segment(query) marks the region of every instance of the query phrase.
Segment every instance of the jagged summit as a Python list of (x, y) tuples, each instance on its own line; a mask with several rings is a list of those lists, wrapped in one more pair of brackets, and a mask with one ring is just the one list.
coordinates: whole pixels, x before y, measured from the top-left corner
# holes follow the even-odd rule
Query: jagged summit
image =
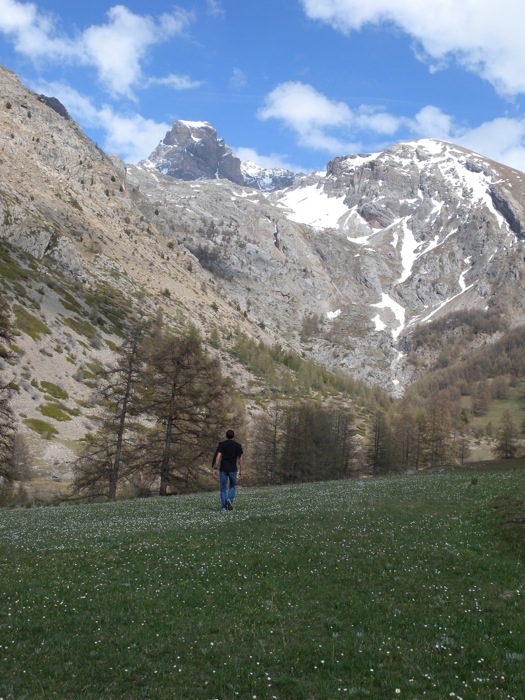
[[(204, 209), (209, 214), (208, 225), (199, 224), (204, 234), (187, 235), (187, 245), (200, 261), (221, 275), (221, 287), (228, 290), (259, 324), (279, 330), (283, 338), (322, 363), (401, 391), (416, 371), (410, 355), (411, 337), (418, 325), (461, 310), (497, 314), (512, 326), (525, 323), (525, 311), (520, 299), (525, 291), (525, 208), (525, 175), (459, 146), (432, 138), (401, 143), (376, 153), (339, 156), (328, 163), (325, 171), (298, 177), (290, 187), (264, 195), (235, 188), (225, 181), (194, 184), (187, 195), (174, 180), (153, 178), (149, 169), (128, 171), (131, 178), (191, 231)], [(183, 209), (180, 204), (181, 196), (188, 205)]]
[(107, 157), (71, 122), (21, 85), (12, 73), (0, 71), (5, 107), (0, 113), (3, 140), (0, 236), (40, 259), (53, 259), (78, 280), (98, 274), (109, 280), (118, 266), (123, 269), (121, 280), (129, 278), (181, 306), (207, 328), (214, 322), (214, 306), (220, 308), (221, 318), (286, 345), (330, 368), (337, 368), (371, 383), (402, 391), (425, 363), (413, 361), (412, 340), (417, 326), (458, 311), (498, 314), (510, 328), (525, 322), (525, 174), (453, 144), (433, 139), (404, 142), (376, 153), (343, 155), (330, 161), (324, 171), (296, 177), (287, 188), (274, 191), (264, 169), (239, 161), (209, 123), (176, 121), (149, 160), (130, 167)]
[(185, 181), (222, 178), (227, 179), (239, 185), (243, 185), (244, 181), (241, 171), (241, 162), (225, 144), (223, 139), (218, 139), (216, 130), (207, 122), (178, 121), (173, 122), (172, 127), (148, 159), (163, 174)]
[(236, 184), (267, 192), (287, 187), (294, 182), (296, 175), (290, 171), (281, 168), (267, 169), (250, 162), (243, 162), (233, 154), (232, 149), (224, 143), (224, 139), (218, 138), (216, 130), (209, 122), (176, 120), (171, 128), (148, 159), (160, 172), (171, 177), (186, 181), (199, 180), (226, 179)]

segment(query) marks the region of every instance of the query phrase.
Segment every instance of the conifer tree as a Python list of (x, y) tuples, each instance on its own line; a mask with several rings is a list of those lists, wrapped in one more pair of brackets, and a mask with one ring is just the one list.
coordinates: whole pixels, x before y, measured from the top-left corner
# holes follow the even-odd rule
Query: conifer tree
[(385, 413), (378, 411), (374, 416), (369, 431), (366, 449), (366, 462), (373, 475), (376, 476), (393, 470), (395, 466), (392, 433)]
[(495, 438), (495, 444), (493, 450), (496, 456), (502, 459), (509, 459), (515, 457), (518, 449), (518, 430), (512, 418), (511, 412), (507, 409), (503, 414)]
[(149, 357), (146, 376), (147, 390), (144, 398), (146, 414), (156, 423), (145, 436), (141, 458), (138, 462), (138, 471), (145, 477), (158, 483), (159, 495), (165, 495), (195, 483), (208, 462), (212, 446), (223, 432), (232, 408), (235, 404), (234, 397), (235, 391), (230, 380), (222, 376), (219, 362), (208, 357), (204, 351), (199, 336), (194, 332), (186, 336), (176, 337), (170, 334), (164, 334), (158, 346)]
[(255, 418), (251, 441), (251, 451), (257, 456), (258, 474), (260, 480), (264, 483), (271, 484), (279, 483), (284, 479), (281, 471), (282, 461), (282, 454), (284, 447), (284, 428), (285, 410), (278, 404), (274, 404)]
[[(99, 429), (93, 434), (86, 436), (84, 448), (74, 467), (75, 476), (72, 488), (74, 493), (100, 496), (104, 495), (111, 499), (116, 499), (118, 486), (124, 476), (131, 471), (132, 459), (133, 427), (130, 422), (133, 416), (141, 414), (141, 388), (144, 359), (144, 337), (147, 326), (140, 320), (128, 327), (115, 364), (100, 371), (98, 379), (100, 385), (98, 395), (101, 414)], [(124, 453), (127, 458), (124, 473), (122, 468)]]

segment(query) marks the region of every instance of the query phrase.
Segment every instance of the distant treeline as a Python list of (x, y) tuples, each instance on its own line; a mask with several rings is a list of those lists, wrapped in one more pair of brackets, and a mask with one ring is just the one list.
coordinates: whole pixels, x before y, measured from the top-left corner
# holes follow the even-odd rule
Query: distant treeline
[(521, 326), (505, 333), (499, 340), (474, 350), (462, 359), (447, 367), (431, 372), (408, 387), (406, 393), (408, 399), (416, 401), (421, 398), (425, 400), (435, 396), (436, 392), (449, 391), (456, 395), (473, 395), (477, 383), (505, 376), (512, 382), (525, 377), (525, 326)]

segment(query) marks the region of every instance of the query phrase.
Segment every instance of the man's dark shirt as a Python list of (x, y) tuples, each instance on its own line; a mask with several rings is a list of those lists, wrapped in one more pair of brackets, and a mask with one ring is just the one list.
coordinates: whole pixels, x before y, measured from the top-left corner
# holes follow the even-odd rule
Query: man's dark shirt
[(228, 439), (219, 443), (218, 450), (222, 456), (220, 468), (220, 471), (227, 472), (233, 472), (237, 470), (237, 458), (243, 454), (243, 449), (240, 443)]

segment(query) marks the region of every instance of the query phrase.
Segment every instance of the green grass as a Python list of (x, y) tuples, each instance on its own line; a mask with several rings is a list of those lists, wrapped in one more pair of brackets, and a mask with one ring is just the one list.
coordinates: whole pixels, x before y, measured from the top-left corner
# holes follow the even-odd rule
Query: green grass
[(191, 700), (368, 698), (372, 699), (522, 698), (525, 685), (525, 640), (523, 542), (504, 538), (494, 504), (500, 496), (525, 491), (524, 471), (470, 471), (260, 489), (240, 489), (233, 513), (219, 513), (217, 493), (118, 502), (2, 511), (0, 521), (0, 698), (134, 698)]
[(42, 380), (40, 383), (41, 389), (54, 398), (59, 399), (68, 399), (69, 397), (68, 392), (55, 384), (51, 382)]
[(25, 308), (18, 305), (14, 305), (13, 309), (15, 316), (15, 323), (18, 330), (23, 332), (30, 336), (33, 340), (37, 341), (41, 339), (42, 335), (51, 334), (50, 328), (43, 322), (29, 312)]
[(47, 436), (51, 437), (59, 433), (53, 425), (48, 422), (41, 419), (31, 418), (26, 418), (23, 422), (31, 429), (39, 434), (43, 436)]
[(88, 321), (84, 319), (73, 317), (68, 317), (64, 319), (64, 324), (68, 326), (79, 335), (82, 335), (86, 337), (91, 340), (94, 336), (96, 332), (95, 327)]
[(40, 407), (40, 411), (44, 416), (52, 418), (57, 421), (71, 421), (71, 416), (62, 408), (66, 408), (53, 402), (48, 402)]

